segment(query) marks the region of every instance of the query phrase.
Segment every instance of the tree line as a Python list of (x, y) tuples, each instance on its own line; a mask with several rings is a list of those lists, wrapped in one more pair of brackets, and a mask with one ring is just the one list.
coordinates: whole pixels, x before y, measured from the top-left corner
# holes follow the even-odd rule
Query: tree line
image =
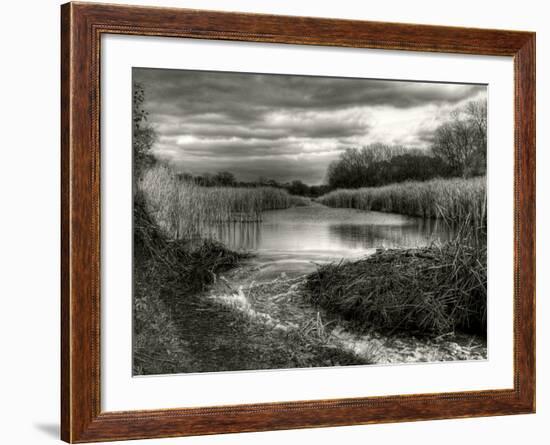
[(343, 188), (375, 187), (408, 180), (423, 181), (438, 177), (442, 178), (453, 177), (468, 177), (484, 175), (486, 170), (487, 126), (487, 109), (485, 100), (470, 102), (451, 113), (449, 119), (435, 130), (431, 146), (427, 149), (409, 149), (403, 146), (380, 144), (373, 144), (363, 147), (348, 148), (334, 161), (328, 167), (326, 181), (330, 189)]
[(232, 172), (226, 171), (221, 171), (214, 173), (206, 173), (198, 175), (193, 175), (189, 173), (180, 173), (176, 176), (182, 181), (191, 182), (204, 187), (244, 187), (248, 188), (261, 187), (272, 187), (287, 190), (290, 194), (295, 195), (313, 197), (318, 197), (330, 191), (329, 185), (309, 185), (304, 183), (300, 180), (295, 180), (288, 182), (279, 182), (273, 179), (266, 178), (261, 176), (257, 179), (253, 181), (239, 181)]

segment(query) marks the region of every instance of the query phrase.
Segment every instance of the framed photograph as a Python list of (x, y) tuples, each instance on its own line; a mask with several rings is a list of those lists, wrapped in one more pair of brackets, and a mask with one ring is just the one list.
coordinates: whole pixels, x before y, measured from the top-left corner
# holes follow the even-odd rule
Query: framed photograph
[(70, 443), (529, 413), (535, 412), (535, 33), (525, 32), (69, 2), (61, 7), (62, 289), (62, 439)]

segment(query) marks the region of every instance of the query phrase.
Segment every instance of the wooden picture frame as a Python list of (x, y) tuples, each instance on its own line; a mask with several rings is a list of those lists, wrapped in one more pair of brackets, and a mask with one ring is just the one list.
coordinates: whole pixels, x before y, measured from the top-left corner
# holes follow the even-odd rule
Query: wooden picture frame
[[(62, 223), (61, 272), (61, 437), (70, 443), (315, 427), (528, 413), (535, 412), (535, 33), (525, 32), (327, 19), (82, 3), (67, 3), (61, 7), (61, 172)], [(514, 352), (514, 389), (322, 400), (199, 408), (120, 412), (102, 412), (100, 401), (100, 230), (100, 39), (103, 34), (118, 34), (244, 41), (486, 55), (509, 56), (514, 58), (515, 88)]]

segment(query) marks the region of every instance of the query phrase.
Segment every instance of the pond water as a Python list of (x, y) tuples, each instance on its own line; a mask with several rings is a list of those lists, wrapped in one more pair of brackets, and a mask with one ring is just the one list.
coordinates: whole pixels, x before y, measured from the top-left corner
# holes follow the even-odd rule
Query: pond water
[(449, 229), (440, 221), (379, 212), (367, 212), (350, 209), (333, 209), (314, 203), (310, 206), (263, 212), (262, 222), (233, 222), (219, 225), (212, 229), (212, 236), (234, 250), (246, 250), (255, 254), (254, 262), (264, 265), (263, 274), (270, 277), (283, 272), (293, 275), (308, 272), (314, 270), (315, 264), (341, 260), (359, 258), (374, 252), (378, 248), (405, 247), (418, 247), (427, 245), (434, 241), (444, 242), (452, 236)]

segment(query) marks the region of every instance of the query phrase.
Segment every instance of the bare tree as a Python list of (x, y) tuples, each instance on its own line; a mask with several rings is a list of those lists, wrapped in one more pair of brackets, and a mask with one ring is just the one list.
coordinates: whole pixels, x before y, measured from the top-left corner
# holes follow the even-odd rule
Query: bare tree
[(487, 100), (470, 101), (466, 107), (466, 113), (472, 125), (473, 125), (476, 136), (476, 144), (478, 151), (478, 156), (483, 165), (483, 170), (486, 170), (487, 137)]
[(397, 156), (403, 155), (410, 152), (406, 147), (395, 145), (390, 145), (379, 143), (375, 143), (367, 146), (352, 148), (347, 148), (340, 156), (338, 160), (332, 162), (329, 166), (327, 172), (327, 182), (333, 188), (351, 187), (352, 188), (376, 185), (377, 169), (377, 165), (382, 162), (387, 161)]
[(484, 173), (486, 162), (487, 134), (487, 109), (485, 100), (470, 102), (463, 107), (452, 112), (449, 120), (438, 127), (435, 134), (435, 141), (432, 147), (432, 151), (452, 168), (458, 176), (469, 176)]

